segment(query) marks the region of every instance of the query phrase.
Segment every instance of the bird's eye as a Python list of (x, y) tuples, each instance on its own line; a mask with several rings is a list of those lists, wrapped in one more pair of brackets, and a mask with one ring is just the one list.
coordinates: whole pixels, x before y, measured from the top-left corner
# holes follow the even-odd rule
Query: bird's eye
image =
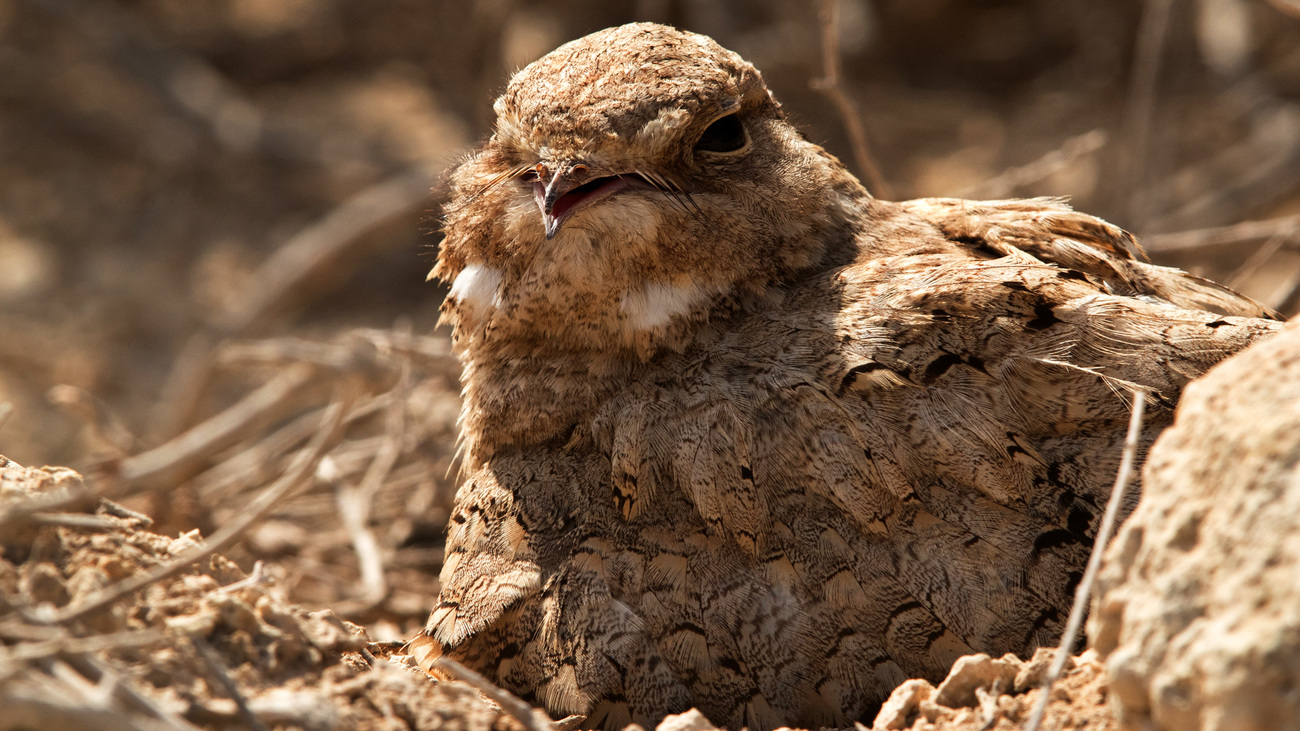
[(718, 119), (706, 128), (695, 147), (695, 151), (702, 151), (724, 153), (738, 151), (745, 147), (748, 141), (747, 134), (743, 125), (736, 114), (731, 114)]

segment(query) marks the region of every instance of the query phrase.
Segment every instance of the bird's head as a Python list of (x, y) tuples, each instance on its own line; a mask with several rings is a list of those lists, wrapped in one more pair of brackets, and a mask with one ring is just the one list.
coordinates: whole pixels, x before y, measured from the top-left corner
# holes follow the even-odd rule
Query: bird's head
[(461, 336), (542, 338), (581, 349), (632, 348), (644, 355), (674, 341), (721, 303), (761, 295), (773, 284), (815, 263), (847, 229), (843, 210), (865, 193), (834, 159), (807, 141), (788, 123), (755, 67), (707, 37), (653, 24), (634, 24), (601, 31), (564, 45), (517, 73), (496, 103), (497, 124), (492, 138), (452, 175), (452, 197), (446, 209), (445, 238), (434, 274), (453, 284), (444, 311)]

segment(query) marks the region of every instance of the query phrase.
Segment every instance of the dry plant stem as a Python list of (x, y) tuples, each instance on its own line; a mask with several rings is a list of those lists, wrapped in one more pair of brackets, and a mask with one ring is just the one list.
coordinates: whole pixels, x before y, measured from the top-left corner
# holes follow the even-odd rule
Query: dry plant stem
[(423, 169), (401, 173), (362, 191), (315, 223), (302, 230), (274, 253), (251, 278), (241, 307), (230, 315), (224, 324), (227, 331), (244, 336), (255, 334), (269, 324), (273, 316), (306, 304), (310, 285), (336, 274), (343, 262), (374, 229), (424, 207), (429, 199), (430, 173)]
[(341, 521), (347, 532), (358, 558), (363, 591), (360, 599), (362, 606), (356, 609), (363, 611), (381, 602), (389, 593), (382, 551), (373, 533), (368, 526), (375, 497), (400, 456), (405, 424), (405, 394), (409, 389), (409, 367), (394, 392), (397, 397), (392, 400), (387, 410), (385, 436), (360, 483), (356, 485), (340, 482), (336, 488), (336, 492)]
[(1117, 476), (1083, 576), (1078, 585), (1067, 624), (1052, 662), (1043, 678), (1041, 694), (1025, 727), (1025, 731), (1038, 731), (1049, 701), (1053, 684), (1059, 678), (1070, 655), (1087, 612), (1087, 606), (1105, 548), (1115, 529), (1119, 514), (1135, 463), (1145, 408), (1146, 392), (1138, 390), (1133, 392), (1132, 410)]
[[(47, 621), (54, 624), (65, 624), (104, 608), (129, 595), (152, 584), (188, 570), (194, 564), (224, 550), (231, 545), (254, 523), (259, 520), (286, 496), (312, 476), (319, 461), (340, 437), (344, 423), (345, 403), (335, 402), (325, 413), (320, 427), (311, 443), (298, 454), (280, 479), (261, 492), (234, 521), (215, 532), (206, 545), (191, 551), (171, 562), (146, 573), (121, 581), (95, 593), (82, 602), (54, 613)], [(39, 622), (43, 618), (32, 618)]]
[(154, 443), (169, 439), (193, 425), (212, 382), (214, 341), (211, 334), (201, 332), (193, 335), (188, 339), (175, 361), (160, 392), (160, 396), (154, 410), (148, 435)]
[(0, 430), (4, 427), (13, 412), (13, 406), (11, 402), (6, 401), (4, 402), (0, 402)]
[(70, 385), (56, 385), (47, 392), (48, 400), (82, 422), (88, 429), (96, 451), (111, 453), (114, 456), (123, 456), (130, 451), (136, 440), (124, 424), (103, 401), (87, 391)]
[(498, 705), (509, 715), (517, 720), (529, 731), (554, 731), (554, 724), (548, 716), (539, 710), (535, 709), (518, 697), (496, 685), (480, 674), (447, 657), (440, 657), (432, 663), (433, 668), (478, 690)]
[(69, 527), (91, 530), (112, 530), (119, 527), (118, 523), (106, 517), (76, 513), (59, 513), (40, 512), (32, 513), (30, 517), (33, 522), (45, 525)]
[(1147, 199), (1143, 190), (1146, 177), (1149, 149), (1150, 129), (1155, 109), (1161, 56), (1165, 42), (1172, 0), (1146, 0), (1140, 25), (1132, 79), (1126, 104), (1125, 129), (1128, 145), (1126, 198), (1129, 203), (1130, 228), (1141, 230), (1147, 216)]
[(252, 445), (197, 475), (192, 481), (203, 503), (209, 505), (215, 505), (246, 489), (262, 484), (272, 477), (285, 455), (308, 440), (315, 433), (324, 409), (311, 411), (296, 418), (268, 436), (260, 438)]
[(1254, 240), (1280, 238), (1288, 243), (1300, 240), (1300, 214), (1261, 221), (1249, 221), (1227, 226), (1148, 236), (1144, 241), (1147, 250), (1153, 252), (1175, 252), (1222, 246), (1230, 246)]
[(811, 87), (826, 95), (835, 106), (849, 136), (856, 164), (865, 177), (874, 196), (890, 200), (894, 199), (894, 192), (882, 175), (871, 154), (867, 137), (858, 110), (840, 84), (839, 17), (838, 0), (822, 0), (819, 16), (821, 29), (823, 77), (812, 82)]
[(12, 505), (0, 511), (0, 532), (4, 531), (10, 524), (32, 520), (33, 515), (57, 511), (79, 505), (93, 504), (93, 496), (87, 488), (80, 486), (67, 490), (36, 495)]
[(138, 489), (157, 489), (170, 486), (193, 475), (214, 454), (233, 445), (277, 416), (313, 379), (315, 369), (305, 364), (294, 364), (225, 411), (190, 429), (163, 445), (123, 461), (118, 474), (119, 480)]
[(1300, 272), (1292, 272), (1288, 278), (1268, 299), (1268, 304), (1278, 311), (1284, 313), (1290, 313), (1293, 317), (1300, 308)]
[(1075, 160), (1100, 150), (1109, 141), (1105, 130), (1095, 129), (1088, 132), (1069, 138), (1058, 148), (1025, 165), (1008, 169), (993, 178), (958, 192), (958, 197), (977, 199), (1005, 198), (1017, 189), (1046, 178), (1062, 169)]
[(1288, 243), (1288, 237), (1283, 235), (1275, 235), (1271, 237), (1242, 263), (1224, 284), (1231, 288), (1238, 289), (1245, 283), (1261, 268)]
[[(112, 668), (92, 655), (81, 653), (64, 653), (61, 658), (40, 658), (33, 663), (46, 674), (62, 681), (65, 689), (74, 693), (81, 689), (80, 704), (92, 707), (106, 705), (111, 699), (125, 708), (127, 712), (142, 714), (147, 718), (133, 718), (131, 728), (160, 728), (194, 730), (193, 726), (136, 689), (128, 679), (122, 677)], [(101, 728), (98, 726), (66, 726), (58, 728)]]
[(65, 654), (65, 661), (80, 674), (101, 686), (110, 688), (114, 698), (129, 708), (165, 722), (178, 729), (194, 729), (194, 727), (150, 697), (137, 690), (129, 678), (125, 678), (105, 662), (90, 654)]
[(76, 653), (97, 652), (114, 649), (152, 645), (162, 641), (165, 637), (164, 633), (158, 629), (128, 631), (85, 637), (60, 637), (33, 642), (22, 643), (5, 649), (0, 655), (0, 674), (4, 673), (7, 665), (25, 662), (66, 653)]
[(207, 641), (201, 637), (190, 637), (188, 640), (202, 664), (207, 677), (217, 685), (225, 696), (234, 702), (239, 716), (245, 727), (251, 731), (266, 731), (267, 727), (261, 722), (253, 712), (219, 656)]
[(138, 718), (114, 709), (91, 706), (77, 700), (70, 700), (6, 694), (0, 697), (4, 707), (4, 721), (8, 727), (26, 729), (33, 731), (66, 731), (70, 729), (94, 729), (98, 731), (160, 731), (196, 727), (188, 726), (183, 727), (149, 718)]

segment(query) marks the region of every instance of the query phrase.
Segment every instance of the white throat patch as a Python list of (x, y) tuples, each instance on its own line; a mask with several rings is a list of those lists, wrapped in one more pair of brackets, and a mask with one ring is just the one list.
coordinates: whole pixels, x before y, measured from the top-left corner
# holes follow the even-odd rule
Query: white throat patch
[(502, 303), (499, 290), (503, 275), (500, 270), (478, 264), (469, 264), (457, 275), (450, 290), (450, 295), (463, 304), (480, 311), (497, 307)]
[(620, 309), (626, 316), (626, 327), (634, 331), (650, 330), (667, 325), (674, 316), (689, 313), (706, 298), (707, 292), (695, 284), (675, 285), (652, 283), (640, 289), (625, 294), (620, 304)]

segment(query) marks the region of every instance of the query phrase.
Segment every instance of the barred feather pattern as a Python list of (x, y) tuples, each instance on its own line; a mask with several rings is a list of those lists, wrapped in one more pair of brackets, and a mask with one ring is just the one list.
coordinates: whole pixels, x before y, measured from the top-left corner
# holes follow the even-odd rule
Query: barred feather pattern
[[(1053, 199), (976, 202), (936, 198), (894, 203), (875, 200), (827, 153), (788, 132), (751, 66), (702, 37), (644, 23), (606, 31), (563, 47), (514, 79), (497, 114), (528, 119), (529, 84), (542, 84), (547, 100), (594, 63), (602, 70), (619, 54), (681, 73), (651, 89), (602, 91), (616, 139), (627, 106), (663, 96), (641, 112), (650, 130), (697, 68), (738, 68), (722, 95), (767, 115), (748, 128), (758, 166), (806, 167), (793, 188), (744, 193), (761, 176), (723, 172), (708, 184), (647, 152), (632, 170), (669, 169), (676, 190), (690, 192), (708, 223), (656, 190), (654, 231), (629, 232), (596, 216), (558, 245), (510, 228), (524, 190), (502, 184), (450, 213), (438, 274), (452, 282), (470, 266), (496, 267), (502, 278), (491, 305), (452, 296), (444, 308), (465, 367), (467, 471), (450, 524), (438, 603), (411, 651), (425, 667), (445, 653), (558, 716), (581, 714), (587, 727), (614, 729), (696, 707), (728, 728), (839, 727), (867, 721), (896, 684), (910, 677), (942, 678), (955, 658), (971, 652), (1024, 653), (1057, 641), (1119, 461), (1133, 389), (1152, 394), (1140, 455), (1170, 422), (1183, 387), (1218, 361), (1279, 329), (1275, 313), (1223, 287), (1142, 261), (1131, 235)], [(676, 286), (667, 325), (629, 341), (613, 313), (647, 270)], [(466, 195), (516, 165), (502, 130), (460, 173)], [(605, 270), (565, 248), (587, 256), (649, 257)], [(748, 244), (756, 261), (731, 245), (765, 215)], [(726, 250), (706, 272), (695, 257)]]

